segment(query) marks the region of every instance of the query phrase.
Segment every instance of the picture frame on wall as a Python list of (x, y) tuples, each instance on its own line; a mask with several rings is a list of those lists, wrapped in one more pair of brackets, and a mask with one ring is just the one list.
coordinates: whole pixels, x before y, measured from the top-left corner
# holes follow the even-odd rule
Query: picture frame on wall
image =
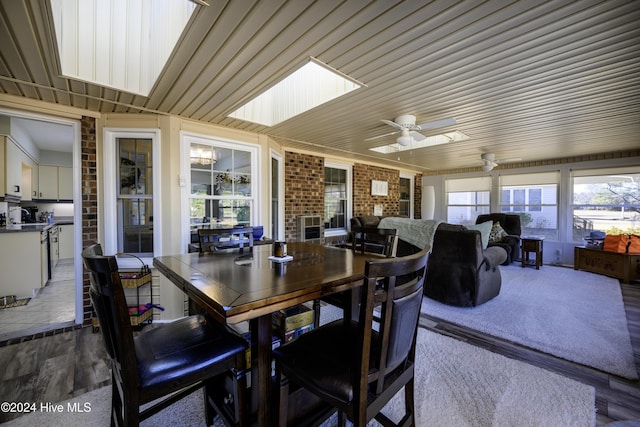
[(388, 182), (386, 181), (372, 180), (371, 183), (371, 195), (383, 196), (387, 196), (388, 194)]

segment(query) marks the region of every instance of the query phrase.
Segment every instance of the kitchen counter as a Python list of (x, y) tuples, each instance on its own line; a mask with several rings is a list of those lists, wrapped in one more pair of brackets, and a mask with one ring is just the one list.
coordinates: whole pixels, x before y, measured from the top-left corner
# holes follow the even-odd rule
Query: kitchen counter
[(15, 224), (11, 224), (5, 227), (0, 227), (0, 233), (30, 232), (40, 232), (45, 231), (54, 226), (59, 225), (68, 225), (73, 224), (73, 220), (60, 220), (53, 223), (31, 223)]

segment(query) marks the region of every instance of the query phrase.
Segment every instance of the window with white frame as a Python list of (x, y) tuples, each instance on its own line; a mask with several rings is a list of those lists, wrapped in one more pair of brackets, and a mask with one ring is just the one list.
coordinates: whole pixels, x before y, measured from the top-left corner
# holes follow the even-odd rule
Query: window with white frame
[(350, 166), (329, 163), (325, 163), (324, 200), (324, 219), (325, 235), (334, 235), (347, 233), (346, 219), (350, 216), (351, 170)]
[(399, 183), (400, 190), (399, 211), (400, 216), (412, 217), (413, 208), (412, 210), (413, 189), (412, 187), (413, 181), (411, 177), (405, 177), (401, 176)]
[[(160, 196), (156, 183), (159, 182), (159, 171), (157, 167), (160, 155), (158, 131), (133, 129), (129, 130), (117, 130), (105, 129), (104, 138), (104, 178), (105, 204), (104, 211), (105, 239), (102, 250), (106, 253), (126, 253), (135, 255), (150, 265), (152, 257), (157, 254), (159, 249), (157, 231), (161, 229), (159, 208)], [(139, 265), (139, 261), (133, 259), (122, 259), (123, 266)]]
[(188, 159), (190, 179), (189, 208), (191, 243), (197, 241), (197, 228), (248, 226), (254, 225), (257, 217), (256, 206), (256, 182), (254, 178), (257, 174), (257, 148), (237, 143), (232, 143), (188, 135), (185, 140), (188, 145)]
[(474, 224), (477, 216), (481, 214), (485, 214), (490, 212), (490, 197), (492, 180), (491, 177), (479, 177), (475, 178), (446, 179), (445, 184), (447, 199), (447, 222), (454, 224)]
[(573, 241), (582, 241), (594, 230), (604, 231), (609, 234), (631, 233), (640, 234), (640, 168), (623, 168), (571, 171), (572, 178), (573, 200), (572, 207)]
[(560, 175), (558, 171), (540, 173), (505, 175), (500, 176), (500, 211), (504, 213), (512, 213), (520, 215), (522, 235), (534, 235), (552, 239), (558, 239), (558, 190)]

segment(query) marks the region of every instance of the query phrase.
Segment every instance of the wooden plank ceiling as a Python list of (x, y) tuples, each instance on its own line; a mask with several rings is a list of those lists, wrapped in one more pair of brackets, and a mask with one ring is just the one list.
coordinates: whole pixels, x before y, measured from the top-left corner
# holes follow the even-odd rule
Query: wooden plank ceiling
[[(521, 158), (523, 162), (639, 149), (640, 142), (640, 1), (588, 1), (399, 1), (383, 0), (209, 1), (210, 6), (198, 6), (189, 25), (148, 98), (60, 76), (47, 0), (0, 1), (0, 90), (5, 93), (102, 112), (159, 112), (269, 135), (286, 146), (426, 171), (482, 166), (480, 155), (491, 151), (498, 158)], [(366, 87), (270, 128), (226, 117), (230, 112), (312, 56), (363, 83)], [(428, 135), (457, 129), (470, 136), (471, 140), (385, 155), (372, 152), (368, 148), (395, 142), (396, 135), (364, 141), (394, 130), (379, 120), (391, 120), (400, 114), (414, 114), (420, 123), (454, 117), (458, 125), (421, 133)]]

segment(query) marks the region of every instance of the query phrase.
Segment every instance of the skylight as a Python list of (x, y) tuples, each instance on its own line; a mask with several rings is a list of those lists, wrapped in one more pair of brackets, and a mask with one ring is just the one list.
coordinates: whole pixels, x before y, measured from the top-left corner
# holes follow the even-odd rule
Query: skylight
[(145, 96), (149, 94), (190, 18), (196, 6), (193, 2), (185, 0), (50, 0), (51, 5), (62, 74), (67, 77), (97, 84)]
[(412, 140), (410, 144), (406, 145), (402, 145), (395, 143), (383, 146), (372, 148), (370, 150), (385, 154), (394, 153), (402, 151), (411, 150), (433, 146), (454, 142), (467, 140), (471, 138), (458, 130), (453, 132), (427, 137), (420, 141)]
[(324, 64), (314, 58), (310, 58), (310, 60), (269, 89), (231, 113), (229, 116), (235, 118), (268, 126), (273, 126), (288, 119), (348, 93), (364, 85), (344, 75)]

